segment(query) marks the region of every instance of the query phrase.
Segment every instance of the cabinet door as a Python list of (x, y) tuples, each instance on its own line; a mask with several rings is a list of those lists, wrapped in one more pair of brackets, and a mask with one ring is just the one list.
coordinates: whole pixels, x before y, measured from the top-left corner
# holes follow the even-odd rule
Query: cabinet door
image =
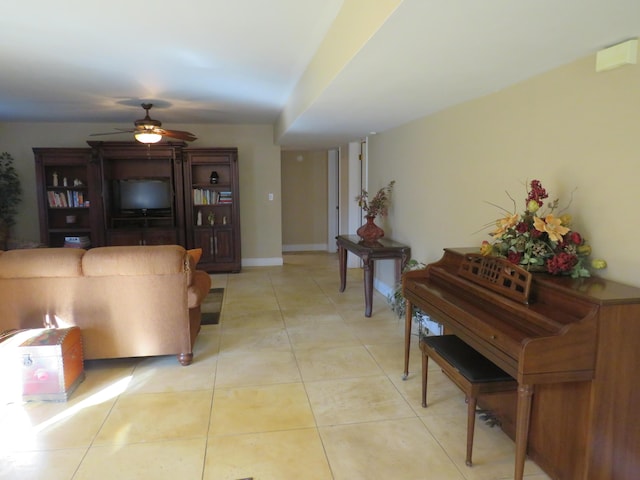
[(231, 262), (235, 260), (234, 251), (233, 232), (231, 228), (216, 228), (214, 231), (214, 252), (216, 261), (221, 262)]
[(193, 233), (194, 237), (194, 248), (202, 248), (202, 254), (200, 264), (205, 265), (215, 262), (215, 246), (213, 230), (209, 228), (196, 228)]

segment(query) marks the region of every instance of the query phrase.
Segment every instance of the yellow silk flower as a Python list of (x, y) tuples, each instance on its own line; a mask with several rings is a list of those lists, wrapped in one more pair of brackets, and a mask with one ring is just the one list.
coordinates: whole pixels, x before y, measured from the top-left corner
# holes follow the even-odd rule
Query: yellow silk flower
[(549, 239), (555, 242), (561, 242), (563, 238), (562, 236), (569, 232), (569, 228), (562, 225), (562, 220), (553, 216), (551, 213), (543, 219), (539, 217), (534, 217), (534, 226), (538, 231), (548, 233)]
[(508, 229), (516, 225), (519, 219), (519, 214), (515, 213), (517, 214), (509, 215), (501, 219), (496, 222), (497, 229), (491, 233), (494, 238), (498, 238), (504, 234)]

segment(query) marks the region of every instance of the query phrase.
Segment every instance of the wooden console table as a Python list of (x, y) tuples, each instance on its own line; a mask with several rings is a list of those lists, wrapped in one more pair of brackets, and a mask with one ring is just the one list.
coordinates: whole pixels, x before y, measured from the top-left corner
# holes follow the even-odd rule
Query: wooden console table
[(347, 251), (352, 252), (363, 260), (364, 268), (365, 317), (371, 317), (372, 311), (373, 282), (374, 274), (374, 261), (382, 259), (395, 259), (396, 264), (395, 277), (396, 283), (400, 281), (401, 274), (405, 266), (411, 255), (411, 250), (409, 246), (404, 245), (383, 237), (375, 243), (365, 243), (356, 235), (341, 235), (336, 237), (338, 249), (340, 276), (340, 292), (344, 292), (346, 285)]

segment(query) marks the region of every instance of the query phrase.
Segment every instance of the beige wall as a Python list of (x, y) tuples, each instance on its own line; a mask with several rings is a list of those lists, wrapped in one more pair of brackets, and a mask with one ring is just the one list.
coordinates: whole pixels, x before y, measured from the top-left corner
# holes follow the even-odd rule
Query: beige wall
[(283, 250), (288, 251), (317, 250), (327, 250), (328, 198), (328, 172), (327, 151), (303, 151), (293, 150), (282, 152), (281, 175), (282, 195), (282, 232)]
[[(280, 161), (280, 147), (274, 144), (272, 125), (214, 125), (184, 124), (171, 126), (177, 129), (191, 131), (200, 138), (189, 145), (196, 147), (238, 147), (239, 151), (241, 228), (242, 244), (242, 259), (244, 265), (255, 265), (278, 264), (282, 263), (281, 246)], [(13, 237), (25, 240), (39, 240), (39, 231), (35, 187), (35, 173), (32, 147), (87, 147), (86, 141), (90, 139), (117, 140), (129, 140), (128, 136), (98, 137), (88, 137), (92, 133), (113, 131), (114, 127), (127, 127), (123, 125), (89, 123), (0, 123), (0, 151), (10, 152), (15, 159), (25, 193), (17, 223), (13, 231)], [(274, 201), (268, 201), (268, 192), (275, 192)]]
[[(482, 227), (502, 215), (490, 202), (514, 209), (505, 189), (516, 199), (518, 212), (524, 208), (525, 182), (538, 178), (553, 198), (559, 197), (562, 205), (568, 203), (573, 190), (573, 200), (569, 210), (573, 215), (575, 228), (582, 233), (593, 247), (594, 257), (604, 257), (610, 266), (598, 274), (640, 287), (640, 226), (635, 210), (640, 201), (640, 65), (631, 65), (603, 73), (594, 72), (595, 55), (554, 70), (497, 93), (459, 105), (371, 138), (369, 147), (370, 185), (379, 186), (394, 178), (397, 182), (386, 230), (388, 235), (411, 245), (414, 259), (430, 262), (439, 258), (445, 246), (476, 246), (489, 237)], [(392, 285), (390, 268), (377, 271), (384, 284)]]

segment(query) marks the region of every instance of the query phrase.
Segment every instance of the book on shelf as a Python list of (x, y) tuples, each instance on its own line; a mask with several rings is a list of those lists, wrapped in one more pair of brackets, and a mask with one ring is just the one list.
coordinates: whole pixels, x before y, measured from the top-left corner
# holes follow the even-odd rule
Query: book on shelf
[(59, 191), (61, 192), (49, 190), (47, 192), (47, 199), (49, 207), (57, 207), (61, 208), (70, 207), (84, 207), (86, 206), (83, 192), (73, 190)]
[(67, 248), (88, 248), (91, 244), (90, 240), (88, 236), (65, 236), (64, 247)]
[(218, 203), (219, 199), (219, 194), (217, 191), (208, 189), (194, 188), (193, 191), (193, 201), (194, 205), (213, 205)]
[(232, 203), (232, 192), (228, 191), (223, 191), (219, 192), (218, 202), (224, 204), (228, 204)]

